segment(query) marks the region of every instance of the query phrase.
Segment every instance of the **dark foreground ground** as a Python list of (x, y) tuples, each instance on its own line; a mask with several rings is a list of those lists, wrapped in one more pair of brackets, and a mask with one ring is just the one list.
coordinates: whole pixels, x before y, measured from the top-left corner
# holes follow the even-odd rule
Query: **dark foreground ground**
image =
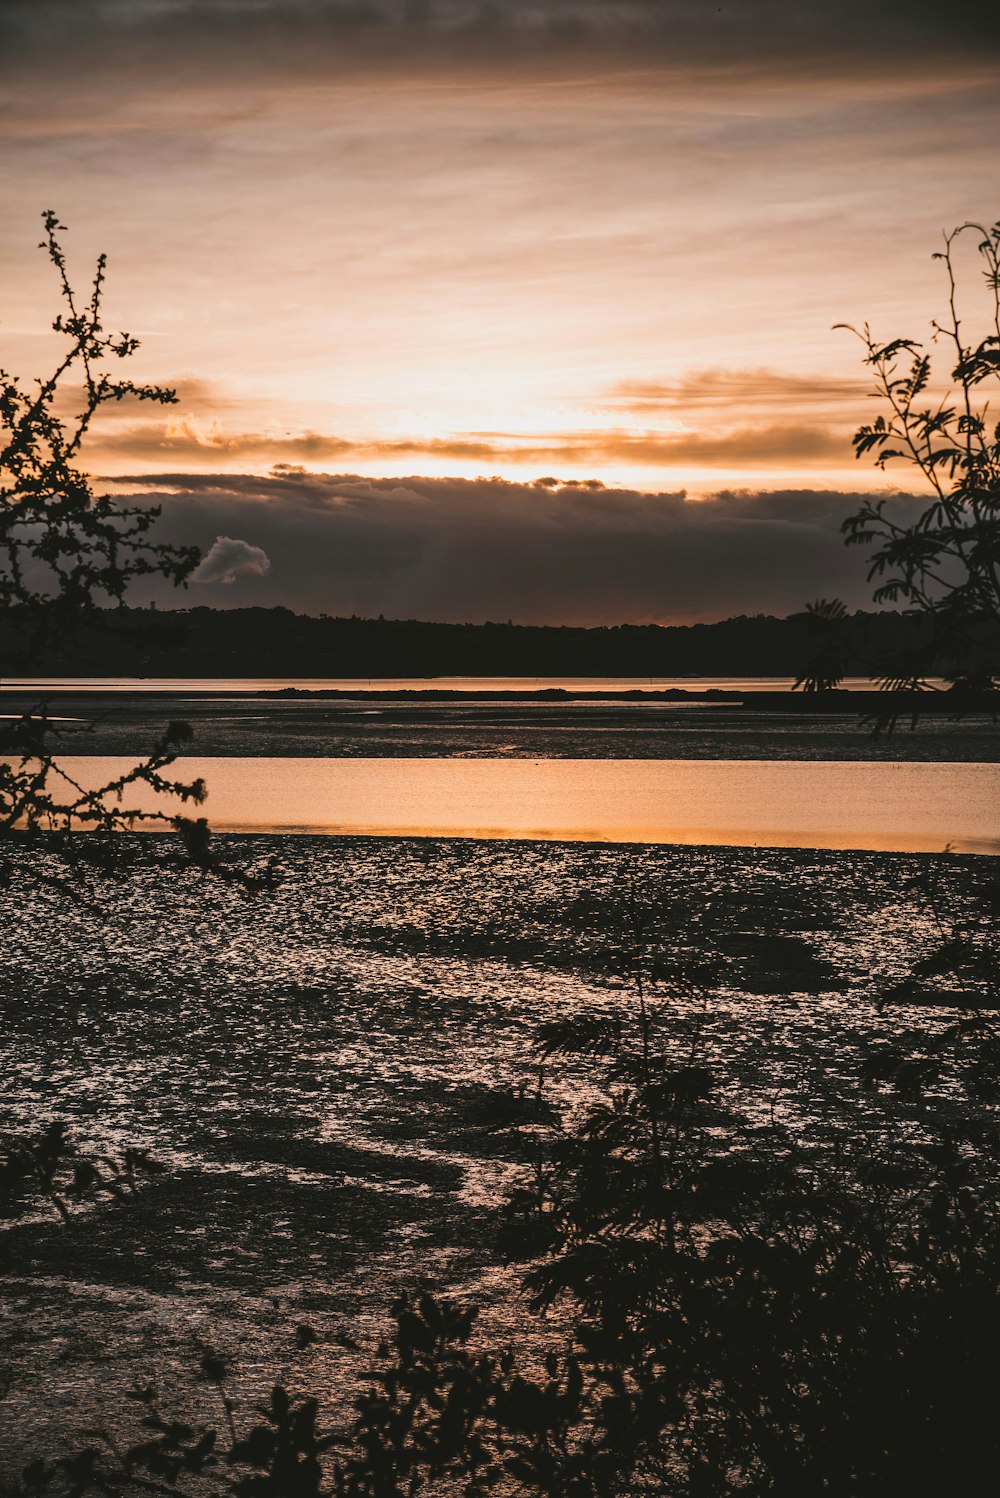
[[(652, 978), (651, 1001), (675, 1029), (678, 1048), (720, 1068), (733, 1101), (829, 1140), (883, 1108), (901, 1108), (900, 1128), (918, 1127), (916, 1115), (863, 1089), (858, 1062), (875, 1041), (948, 1021), (948, 1011), (878, 1002), (935, 937), (935, 919), (912, 880), (932, 867), (928, 857), (880, 854), (424, 840), (228, 837), (226, 856), (245, 864), (275, 854), (280, 872), (275, 892), (259, 896), (160, 873), (137, 874), (84, 909), (15, 868), (0, 898), (0, 1103), (5, 1130), (66, 1120), (81, 1145), (115, 1158), (129, 1145), (147, 1146), (168, 1169), (129, 1199), (47, 1213), (6, 1230), (0, 1271), (0, 1474), (130, 1410), (129, 1391), (152, 1382), (197, 1407), (215, 1394), (193, 1376), (206, 1345), (235, 1357), (235, 1396), (244, 1408), (276, 1378), (335, 1398), (348, 1395), (398, 1289), (420, 1283), (460, 1292), (481, 1304), (490, 1334), (530, 1338), (523, 1305), (498, 1248), (504, 1190), (532, 1161), (532, 1099), (540, 1079), (534, 1032), (551, 1017), (634, 1009), (636, 968)], [(540, 1080), (546, 1097), (572, 1114), (590, 1094), (587, 1062), (553, 1065)], [(944, 863), (942, 907), (961, 908), (968, 881), (983, 878), (992, 860), (953, 858)], [(699, 963), (709, 951), (718, 961), (689, 994), (654, 974), (659, 958)], [(307, 1322), (319, 1340), (296, 1352), (292, 1329)]]

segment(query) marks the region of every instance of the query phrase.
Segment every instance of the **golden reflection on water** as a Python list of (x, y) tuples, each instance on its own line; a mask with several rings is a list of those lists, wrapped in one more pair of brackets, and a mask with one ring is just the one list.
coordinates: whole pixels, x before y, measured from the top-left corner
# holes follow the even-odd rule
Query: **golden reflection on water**
[[(1000, 766), (980, 763), (696, 760), (575, 760), (344, 758), (190, 758), (178, 762), (180, 779), (205, 778), (210, 791), (203, 810), (217, 830), (585, 841), (923, 851), (1000, 852)], [(128, 763), (114, 757), (67, 758), (65, 767), (81, 783), (95, 788)], [(137, 788), (128, 805), (142, 810), (171, 809), (163, 798)]]
[[(118, 693), (181, 692), (185, 694), (278, 691), (292, 687), (301, 691), (454, 691), (491, 692), (559, 690), (615, 692), (626, 691), (657, 691), (677, 688), (690, 691), (719, 690), (734, 691), (791, 690), (794, 681), (790, 677), (706, 676), (638, 677), (616, 676), (580, 677), (461, 677), (267, 678), (127, 677), (6, 677), (0, 685), (15, 690), (63, 690), (75, 693)], [(846, 677), (840, 685), (846, 690), (869, 690), (877, 686), (876, 680), (868, 677)]]

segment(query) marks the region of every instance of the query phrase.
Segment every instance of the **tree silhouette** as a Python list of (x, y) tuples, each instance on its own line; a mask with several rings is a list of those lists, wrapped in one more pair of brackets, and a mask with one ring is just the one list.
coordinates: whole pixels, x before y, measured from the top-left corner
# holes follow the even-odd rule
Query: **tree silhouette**
[[(151, 536), (160, 510), (150, 507), (120, 507), (108, 495), (97, 495), (80, 463), (82, 446), (100, 409), (127, 399), (170, 405), (177, 399), (174, 390), (114, 376), (114, 363), (127, 360), (140, 345), (129, 333), (107, 331), (102, 318), (107, 257), (100, 255), (88, 294), (82, 300), (72, 288), (60, 235), (66, 230), (52, 211), (44, 212), (42, 245), (58, 279), (62, 307), (52, 327), (65, 340), (64, 352), (52, 373), (29, 384), (0, 369), (0, 675), (29, 668), (47, 646), (71, 640), (84, 625), (98, 630), (122, 612), (127, 587), (141, 577), (160, 576), (182, 585), (198, 561), (197, 548), (166, 545)], [(187, 723), (171, 722), (145, 758), (95, 788), (78, 783), (62, 758), (74, 731), (55, 725), (42, 701), (34, 709), (0, 726), (0, 842), (26, 844), (55, 857), (57, 868), (105, 870), (121, 867), (136, 851), (117, 835), (142, 823), (175, 827), (181, 836), (184, 860), (214, 867), (205, 820), (151, 813), (128, 801), (138, 786), (195, 805), (206, 796), (203, 782), (177, 780), (169, 771), (192, 735)], [(48, 877), (44, 860), (36, 866), (40, 877)], [(97, 837), (79, 838), (79, 831), (96, 832)]]
[[(1000, 380), (1000, 227), (965, 223), (945, 235), (944, 248), (934, 256), (945, 268), (949, 309), (943, 321), (932, 320), (932, 341), (945, 350), (950, 366), (947, 388), (935, 388), (931, 353), (919, 342), (906, 336), (879, 343), (868, 326), (849, 329), (861, 339), (884, 412), (858, 430), (852, 440), (857, 458), (870, 456), (881, 470), (899, 463), (909, 465), (932, 491), (932, 501), (911, 525), (902, 525), (887, 512), (886, 500), (867, 500), (843, 526), (847, 544), (871, 548), (868, 570), (875, 602), (900, 604), (927, 620), (931, 628), (905, 649), (875, 663), (882, 685), (891, 692), (926, 693), (937, 689), (930, 678), (943, 678), (960, 702), (995, 687), (1000, 668), (1000, 427), (989, 407), (989, 393)], [(799, 679), (808, 691), (835, 686), (844, 674), (841, 644), (846, 611), (840, 602), (820, 601), (808, 609), (823, 642), (821, 660)], [(986, 309), (975, 337), (966, 335), (956, 256), (961, 240), (975, 234), (986, 288)], [(890, 707), (883, 721), (892, 721), (896, 710)]]

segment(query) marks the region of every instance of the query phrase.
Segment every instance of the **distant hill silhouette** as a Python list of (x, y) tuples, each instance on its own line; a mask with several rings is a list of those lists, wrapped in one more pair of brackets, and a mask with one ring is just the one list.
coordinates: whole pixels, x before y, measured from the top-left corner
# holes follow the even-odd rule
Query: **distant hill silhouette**
[[(284, 608), (215, 609), (199, 607), (172, 611), (130, 609), (102, 614), (88, 627), (10, 674), (104, 676), (275, 677), (588, 676), (662, 677), (714, 675), (795, 677), (808, 663), (815, 643), (804, 617), (742, 616), (714, 623), (685, 626), (633, 625), (585, 628), (521, 625), (511, 623), (447, 624), (416, 621), (298, 615)], [(885, 612), (856, 614), (847, 623), (847, 639), (856, 636), (856, 658), (846, 660), (848, 674), (868, 674), (873, 660), (915, 644), (926, 623), (914, 616)], [(18, 634), (16, 613), (1, 622), (5, 631)]]

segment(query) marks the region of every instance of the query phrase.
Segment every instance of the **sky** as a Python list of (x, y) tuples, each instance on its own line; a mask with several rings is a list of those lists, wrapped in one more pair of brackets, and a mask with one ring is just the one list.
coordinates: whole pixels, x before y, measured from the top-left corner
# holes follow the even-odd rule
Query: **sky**
[[(931, 258), (947, 228), (1000, 215), (1000, 19), (976, 5), (775, 0), (730, 5), (669, 0), (3, 0), (0, 4), (0, 365), (30, 376), (52, 364), (56, 285), (37, 246), (42, 209), (60, 214), (74, 278), (84, 284), (97, 251), (109, 252), (108, 319), (141, 337), (134, 376), (177, 388), (176, 407), (121, 405), (96, 429), (86, 461), (112, 493), (161, 501), (164, 532), (197, 542), (208, 555), (181, 603), (276, 604), (317, 612), (579, 623), (704, 620), (742, 612), (788, 612), (810, 597), (840, 593), (855, 607), (869, 597), (862, 557), (841, 547), (837, 526), (863, 493), (914, 489), (908, 469), (880, 473), (854, 460), (849, 436), (873, 411), (858, 340), (833, 324), (870, 322), (877, 335), (925, 337), (944, 304), (940, 265)], [(974, 311), (973, 241), (961, 263)]]

